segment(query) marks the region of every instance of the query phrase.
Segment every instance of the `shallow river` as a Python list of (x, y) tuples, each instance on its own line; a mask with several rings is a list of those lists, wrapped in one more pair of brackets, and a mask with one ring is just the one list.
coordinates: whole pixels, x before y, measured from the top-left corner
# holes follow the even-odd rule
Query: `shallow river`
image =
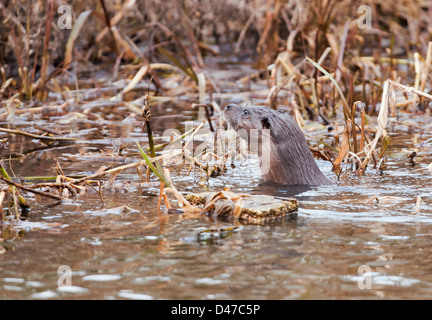
[[(133, 170), (119, 176), (111, 191), (103, 191), (103, 206), (97, 188), (60, 204), (29, 196), (31, 208), (26, 219), (12, 229), (4, 222), (0, 258), (0, 299), (260, 299), (326, 299), (377, 298), (394, 299), (430, 298), (432, 294), (432, 209), (431, 198), (432, 173), (426, 168), (430, 160), (426, 152), (421, 151), (419, 139), (403, 130), (392, 134), (393, 142), (388, 154), (387, 167), (381, 173), (369, 167), (364, 177), (345, 173), (338, 182), (328, 162), (318, 161), (321, 168), (333, 181), (333, 185), (301, 190), (261, 185), (259, 170), (255, 166), (231, 168), (222, 176), (210, 179), (209, 183), (199, 184), (199, 174), (185, 175), (172, 174), (177, 187), (182, 192), (213, 190), (228, 186), (235, 192), (261, 193), (296, 197), (300, 203), (297, 217), (279, 220), (263, 225), (251, 225), (225, 221), (215, 221), (204, 216), (191, 218), (176, 214), (160, 217), (157, 208), (159, 186), (137, 185), (138, 175)], [(66, 174), (96, 170), (104, 162), (90, 161), (79, 153), (97, 152), (103, 146), (98, 139), (95, 144), (80, 143), (35, 151), (25, 158), (11, 161), (16, 176), (54, 175), (53, 159), (58, 158)], [(29, 139), (15, 137), (10, 140), (9, 153), (21, 153), (34, 147)], [(114, 137), (124, 136), (124, 143), (134, 146), (128, 139), (135, 130), (138, 137), (141, 129), (122, 124)], [(409, 164), (405, 156), (416, 149), (419, 155), (415, 167)], [(123, 205), (136, 210), (126, 212), (105, 210)], [(416, 198), (422, 197), (422, 204), (416, 209)], [(111, 147), (111, 140), (107, 138), (105, 147)], [(379, 200), (369, 201), (374, 194)], [(213, 233), (203, 232), (209, 229), (214, 229)], [(423, 142), (431, 137), (423, 136)]]

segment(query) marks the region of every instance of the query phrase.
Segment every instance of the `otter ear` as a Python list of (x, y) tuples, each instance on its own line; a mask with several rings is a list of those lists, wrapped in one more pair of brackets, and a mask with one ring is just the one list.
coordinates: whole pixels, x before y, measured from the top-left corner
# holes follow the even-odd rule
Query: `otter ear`
[(271, 125), (268, 118), (266, 117), (265, 117), (261, 120), (262, 128), (265, 129), (270, 129)]

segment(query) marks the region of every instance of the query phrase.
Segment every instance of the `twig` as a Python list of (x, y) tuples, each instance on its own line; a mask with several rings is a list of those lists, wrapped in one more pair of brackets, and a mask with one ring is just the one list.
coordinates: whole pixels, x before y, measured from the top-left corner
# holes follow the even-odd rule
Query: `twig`
[[(69, 105), (69, 104), (70, 103), (66, 102), (61, 105), (48, 106), (29, 108), (17, 110), (15, 111), (15, 115), (27, 113), (36, 113), (41, 112), (47, 110), (55, 110), (62, 109)], [(1, 121), (5, 120), (8, 115), (9, 115), (9, 112), (5, 112), (7, 113), (1, 113), (0, 115), (0, 119)]]
[(142, 114), (145, 120), (145, 127), (147, 127), (148, 140), (149, 142), (150, 153), (152, 157), (155, 157), (154, 143), (153, 136), (151, 128), (150, 119), (151, 115), (150, 111), (149, 98), (149, 94), (147, 93), (145, 97), (143, 113)]
[(33, 138), (42, 140), (59, 141), (74, 141), (78, 139), (74, 138), (60, 137), (44, 136), (36, 135), (22, 131), (18, 130), (7, 129), (5, 128), (0, 128), (0, 132), (5, 132), (9, 133), (18, 134), (26, 136)]
[(424, 92), (414, 88), (415, 87), (410, 87), (400, 84), (389, 79), (387, 81), (389, 84), (390, 85), (395, 88), (402, 91), (413, 94), (415, 93), (416, 94), (432, 101), (432, 96)]
[(140, 165), (144, 165), (146, 161), (142, 160), (136, 162), (118, 167), (108, 170), (100, 172), (74, 180), (73, 182), (76, 183), (84, 182), (85, 181), (103, 176), (103, 175), (108, 174), (114, 173), (118, 171), (120, 171), (131, 168), (136, 167)]
[(0, 195), (0, 217), (3, 221), (3, 209), (2, 211), (3, 205), (2, 207), (3, 203), (3, 202), (7, 194), (5, 190), (1, 190)]
[[(92, 174), (92, 175), (87, 176), (77, 179), (68, 178), (68, 180), (74, 183), (80, 183), (86, 181), (103, 176), (103, 175), (115, 173), (120, 171), (148, 164), (145, 160), (140, 160), (135, 162), (117, 167), (104, 171)], [(149, 158), (150, 162), (152, 162), (176, 155), (182, 152), (179, 150), (166, 155), (159, 156), (154, 158)]]
[(428, 77), (429, 71), (432, 61), (432, 42), (429, 42), (428, 47), (427, 53), (426, 60), (421, 73), (421, 79), (420, 90), (423, 91), (426, 85), (426, 82)]
[(30, 188), (25, 187), (22, 185), (5, 178), (2, 176), (0, 176), (0, 180), (1, 179), (7, 183), (23, 190), (36, 194), (54, 199), (59, 200), (63, 200), (64, 198), (59, 196), (53, 195), (45, 192), (34, 190)]
[(104, 0), (100, 0), (100, 3), (102, 7), (105, 19), (105, 22), (112, 39), (112, 40), (114, 43), (114, 45), (117, 55), (120, 55), (120, 51), (114, 34), (111, 25), (111, 20), (108, 13)]
[[(32, 189), (39, 188), (44, 188), (49, 187), (49, 188), (53, 187), (60, 188), (65, 188), (74, 187), (80, 189), (82, 189), (82, 187), (77, 186), (70, 184), (72, 183), (60, 182), (56, 182), (52, 183), (47, 182), (43, 183), (28, 184), (27, 187)], [(86, 182), (98, 183), (98, 181), (96, 180), (91, 180)]]
[(306, 59), (323, 73), (327, 76), (334, 85), (340, 96), (342, 103), (346, 120), (350, 115), (350, 109), (347, 102), (345, 97), (338, 83), (324, 68), (308, 57), (306, 57)]
[(239, 36), (234, 49), (234, 52), (236, 55), (239, 51), (243, 40), (249, 27), (253, 21), (258, 11), (258, 9), (256, 9), (250, 16), (249, 18), (242, 29)]
[(189, 139), (185, 144), (185, 146), (184, 146), (182, 151), (184, 152), (186, 149), (188, 145), (193, 138), (193, 137), (197, 131), (199, 131), (200, 128), (204, 125), (205, 121), (204, 119), (200, 124), (200, 125), (197, 126), (194, 131), (189, 138)]
[[(212, 124), (211, 117), (211, 116), (213, 112), (212, 106), (208, 106), (207, 104), (192, 104), (192, 106), (193, 108), (198, 107), (203, 107), (205, 111), (208, 123), (209, 123), (210, 130), (213, 132), (215, 131)], [(210, 111), (209, 109), (211, 109), (211, 113)]]
[[(196, 130), (198, 126), (197, 126), (184, 133), (184, 134), (179, 136), (171, 141), (157, 145), (154, 146), (154, 149), (158, 149), (163, 148), (170, 145), (175, 143), (181, 140)], [(144, 150), (149, 151), (150, 149), (150, 147), (148, 147)]]
[(102, 193), (102, 187), (101, 189), (102, 182), (100, 178), (99, 179), (98, 188), (99, 190), (98, 191), (102, 206), (104, 206), (105, 205)]

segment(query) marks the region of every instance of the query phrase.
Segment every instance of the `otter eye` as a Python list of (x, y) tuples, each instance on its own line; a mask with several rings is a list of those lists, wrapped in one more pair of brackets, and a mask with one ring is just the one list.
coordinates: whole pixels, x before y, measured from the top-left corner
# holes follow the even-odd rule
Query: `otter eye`
[(244, 111), (244, 115), (248, 115), (250, 113), (246, 108)]
[(261, 121), (263, 129), (270, 129), (271, 125), (268, 118), (266, 117), (264, 117)]

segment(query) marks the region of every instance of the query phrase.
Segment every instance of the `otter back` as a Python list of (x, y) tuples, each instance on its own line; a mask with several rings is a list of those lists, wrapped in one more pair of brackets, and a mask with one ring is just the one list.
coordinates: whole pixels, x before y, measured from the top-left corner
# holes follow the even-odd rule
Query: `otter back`
[[(261, 169), (264, 180), (289, 185), (314, 185), (329, 184), (330, 182), (321, 172), (316, 163), (309, 148), (303, 133), (299, 126), (286, 115), (264, 106), (242, 106), (231, 104), (225, 108), (224, 113), (225, 117), (231, 125), (239, 134), (241, 138), (248, 139), (252, 148), (257, 152), (261, 151), (260, 160)], [(252, 142), (254, 136), (258, 137), (255, 144)], [(254, 144), (257, 148), (253, 148)]]

